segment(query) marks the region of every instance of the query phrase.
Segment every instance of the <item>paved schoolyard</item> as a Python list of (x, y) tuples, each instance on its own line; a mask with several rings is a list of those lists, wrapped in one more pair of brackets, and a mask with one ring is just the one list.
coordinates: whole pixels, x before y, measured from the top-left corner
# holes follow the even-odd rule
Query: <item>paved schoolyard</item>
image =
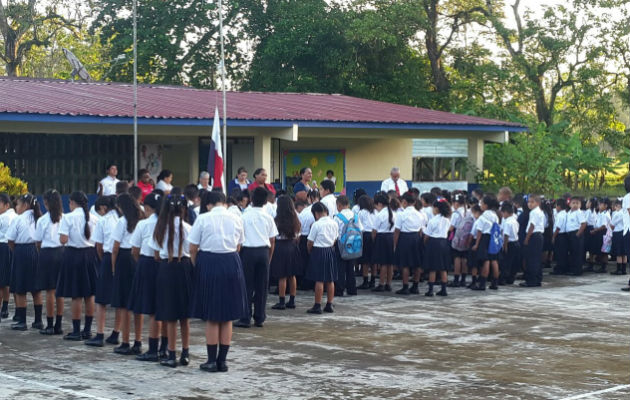
[[(466, 289), (450, 290), (449, 298), (401, 297), (390, 294), (380, 295), (364, 292), (357, 297), (337, 299), (336, 314), (311, 317), (304, 312), (312, 303), (311, 293), (299, 293), (297, 310), (271, 311), (265, 327), (236, 330), (228, 360), (230, 372), (226, 374), (208, 374), (197, 369), (206, 357), (202, 323), (195, 321), (192, 326), (192, 365), (172, 370), (158, 365), (141, 363), (112, 353), (112, 347), (98, 349), (64, 341), (59, 337), (44, 337), (34, 331), (14, 332), (9, 329), (10, 321), (0, 323), (0, 398), (43, 399), (226, 399), (237, 398), (302, 399), (379, 398), (441, 399), (630, 399), (630, 295), (619, 290), (628, 278), (591, 274), (576, 278), (545, 277), (544, 287), (532, 289), (504, 286), (498, 292), (474, 293)], [(29, 326), (32, 319), (29, 305)]]

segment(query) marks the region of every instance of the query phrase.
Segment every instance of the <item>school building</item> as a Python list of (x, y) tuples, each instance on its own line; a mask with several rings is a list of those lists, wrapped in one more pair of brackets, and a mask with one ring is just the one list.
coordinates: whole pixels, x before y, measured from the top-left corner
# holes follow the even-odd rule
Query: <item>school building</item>
[[(283, 187), (292, 187), (300, 167), (311, 166), (316, 181), (320, 182), (328, 170), (334, 171), (338, 191), (350, 193), (360, 186), (371, 192), (375, 192), (394, 166), (401, 168), (401, 177), (422, 190), (437, 185), (448, 188), (463, 188), (474, 182), (474, 171), (470, 166), (482, 169), (485, 142), (505, 143), (511, 132), (525, 131), (524, 125), (331, 94), (316, 94), (229, 92), (227, 98), (227, 178), (234, 177), (238, 168), (244, 166), (251, 175), (256, 168), (263, 167), (269, 172), (269, 181)], [(8, 165), (15, 175), (26, 180), (31, 191), (38, 194), (52, 186), (65, 193), (78, 189), (94, 193), (108, 163), (117, 163), (120, 179), (133, 178), (133, 88), (129, 83), (93, 83), (0, 77), (0, 161)], [(215, 107), (222, 108), (221, 92), (173, 86), (140, 85), (138, 91), (138, 112), (139, 168), (147, 168), (156, 176), (160, 169), (173, 170), (175, 186), (197, 181), (198, 173), (205, 169)]]

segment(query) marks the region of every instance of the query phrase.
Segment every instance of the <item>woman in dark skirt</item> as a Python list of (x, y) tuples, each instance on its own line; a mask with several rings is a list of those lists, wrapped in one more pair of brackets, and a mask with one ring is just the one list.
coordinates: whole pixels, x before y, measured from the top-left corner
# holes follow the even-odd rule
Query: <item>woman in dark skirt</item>
[[(39, 250), (38, 269), (38, 290), (46, 290), (46, 306), (47, 324), (46, 328), (40, 330), (40, 334), (51, 335), (58, 335), (63, 333), (62, 328), (62, 319), (64, 307), (64, 302), (63, 298), (56, 298), (55, 293), (63, 258), (63, 247), (60, 242), (58, 232), (59, 224), (63, 216), (63, 211), (60, 193), (55, 190), (48, 190), (44, 195), (44, 204), (48, 212), (37, 221), (35, 235)], [(54, 314), (56, 318), (53, 326)]]
[(358, 213), (358, 217), (361, 223), (363, 234), (363, 244), (362, 255), (358, 260), (362, 270), (363, 282), (358, 288), (363, 290), (370, 289), (375, 287), (376, 271), (372, 264), (373, 250), (373, 245), (372, 232), (375, 220), (374, 203), (372, 198), (366, 194), (364, 194), (358, 198), (359, 209)]
[(451, 248), (447, 238), (449, 233), (451, 209), (450, 204), (445, 200), (440, 200), (433, 203), (433, 212), (435, 216), (429, 220), (428, 224), (424, 232), (424, 238), (425, 248), (423, 264), (425, 270), (429, 272), (428, 285), (428, 290), (424, 295), (430, 297), (434, 296), (433, 288), (436, 280), (436, 273), (440, 272), (441, 280), (441, 290), (436, 294), (439, 296), (447, 296), (447, 292), (446, 288), (447, 282), (447, 271), (450, 265), (451, 259)]
[(114, 272), (112, 290), (112, 307), (116, 308), (116, 313), (121, 322), (122, 336), (122, 342), (120, 346), (114, 349), (115, 353), (123, 355), (141, 355), (141, 342), (143, 319), (141, 314), (134, 314), (134, 330), (135, 338), (134, 345), (130, 347), (130, 332), (131, 328), (130, 313), (127, 308), (129, 303), (136, 266), (136, 262), (131, 253), (131, 236), (143, 214), (136, 200), (127, 193), (123, 193), (118, 198), (118, 206), (122, 214), (112, 234), (113, 244), (111, 265)]
[(16, 208), (17, 216), (11, 223), (6, 233), (9, 247), (13, 250), (12, 267), (12, 280), (11, 289), (16, 295), (16, 314), (19, 320), (10, 327), (15, 330), (27, 330), (26, 319), (26, 294), (30, 292), (32, 296), (35, 310), (35, 320), (31, 326), (36, 329), (43, 329), (42, 316), (42, 296), (38, 288), (37, 271), (38, 255), (35, 240), (35, 233), (36, 223), (41, 215), (41, 210), (35, 196), (28, 194), (18, 197)]
[(5, 235), (11, 222), (17, 215), (12, 207), (12, 203), (10, 198), (7, 194), (1, 193), (0, 196), (0, 299), (2, 302), (2, 307), (0, 313), (0, 318), (9, 318), (8, 305), (10, 294), (11, 269), (12, 261), (12, 253), (8, 245), (8, 242)]
[(190, 259), (187, 239), (190, 227), (185, 221), (187, 209), (187, 203), (180, 188), (173, 188), (170, 194), (164, 199), (155, 228), (150, 247), (154, 250), (155, 258), (160, 262), (156, 281), (158, 290), (156, 304), (155, 319), (167, 325), (168, 347), (168, 359), (159, 361), (161, 365), (173, 368), (177, 366), (175, 346), (177, 342), (177, 323), (179, 322), (181, 335), (182, 349), (179, 364), (185, 366), (189, 364), (189, 339), (190, 331), (189, 320), (192, 266)]
[(220, 192), (207, 192), (202, 199), (202, 208), (210, 209), (197, 219), (188, 237), (191, 255), (195, 268), (193, 282), (193, 294), (191, 298), (191, 316), (205, 321), (206, 346), (208, 359), (206, 363), (200, 365), (200, 369), (209, 372), (228, 372), (226, 361), (232, 335), (232, 321), (240, 319), (249, 315), (245, 279), (241, 262), (238, 252), (244, 240), (244, 231), (241, 219), (228, 211), (225, 206), (225, 196)]
[[(412, 193), (408, 192), (402, 195), (402, 206), (405, 210), (397, 216), (395, 223), (394, 242), (396, 264), (402, 271), (402, 275), (403, 287), (395, 293), (405, 295), (411, 294), (408, 283), (410, 274), (420, 267), (421, 261), (419, 258), (420, 253), (419, 248), (421, 237), (420, 230), (425, 227), (425, 222), (424, 215), (415, 208), (416, 199)], [(413, 287), (417, 291), (417, 284)]]
[[(292, 199), (288, 196), (284, 195), (277, 198), (277, 210), (275, 221), (279, 234), (280, 235), (276, 238), (274, 252), (270, 264), (270, 271), (273, 278), (278, 280), (279, 302), (272, 307), (273, 309), (282, 310), (286, 308), (295, 309), (295, 299), (297, 287), (296, 282), (296, 275), (298, 271), (298, 267), (301, 262), (297, 239), (299, 236), (301, 226)], [(289, 285), (290, 298), (289, 302), (285, 304), (285, 299), (287, 284)]]
[[(94, 243), (90, 240), (97, 218), (89, 213), (87, 196), (82, 192), (73, 192), (70, 197), (70, 213), (64, 215), (59, 228), (60, 242), (66, 246), (64, 250), (62, 266), (56, 290), (56, 297), (72, 298), (72, 317), (73, 331), (65, 335), (63, 339), (77, 341), (91, 339), (91, 328), (94, 312), (94, 297), (96, 289), (96, 281), (97, 277), (96, 266), (97, 261)], [(82, 308), (82, 301), (85, 301), (85, 324), (82, 332), (80, 328), (80, 319)]]
[(376, 212), (375, 220), (372, 232), (372, 237), (374, 245), (372, 252), (372, 262), (376, 268), (380, 268), (379, 285), (371, 290), (375, 292), (391, 291), (391, 284), (393, 277), (393, 265), (395, 261), (394, 254), (393, 234), (395, 227), (394, 223), (395, 219), (395, 215), (389, 206), (389, 198), (385, 192), (380, 192), (375, 195), (374, 201)]

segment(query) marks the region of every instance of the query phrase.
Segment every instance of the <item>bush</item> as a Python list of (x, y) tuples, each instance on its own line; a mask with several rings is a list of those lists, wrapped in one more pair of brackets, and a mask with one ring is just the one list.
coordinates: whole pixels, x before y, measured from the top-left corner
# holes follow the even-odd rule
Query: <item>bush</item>
[(0, 193), (6, 193), (10, 195), (22, 195), (28, 193), (28, 187), (26, 183), (19, 179), (11, 176), (11, 169), (4, 164), (0, 162)]

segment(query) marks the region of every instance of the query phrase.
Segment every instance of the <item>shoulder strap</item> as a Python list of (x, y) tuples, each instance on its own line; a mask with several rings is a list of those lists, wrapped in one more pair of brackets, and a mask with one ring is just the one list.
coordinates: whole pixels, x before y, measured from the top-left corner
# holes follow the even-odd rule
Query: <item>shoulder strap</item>
[(348, 224), (349, 220), (341, 213), (337, 213), (339, 214), (336, 214), (339, 219), (341, 219), (341, 220), (344, 224)]

